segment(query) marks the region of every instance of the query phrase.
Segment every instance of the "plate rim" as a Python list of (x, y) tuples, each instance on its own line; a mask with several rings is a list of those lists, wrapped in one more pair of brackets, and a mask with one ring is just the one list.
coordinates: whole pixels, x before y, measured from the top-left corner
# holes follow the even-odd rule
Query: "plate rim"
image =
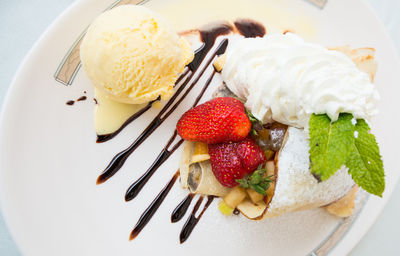
[[(12, 99), (19, 87), (18, 84), (19, 75), (23, 73), (25, 68), (42, 43), (52, 34), (57, 31), (59, 24), (70, 17), (71, 12), (78, 10), (86, 3), (87, 3), (93, 0), (76, 0), (57, 16), (53, 21), (42, 33), (25, 56), (19, 65), (8, 87), (2, 104), (2, 108), (0, 114), (0, 144), (5, 133), (5, 121)], [(355, 234), (350, 235), (353, 239), (351, 244), (344, 244), (344, 241), (347, 240), (350, 232), (356, 224), (361, 220), (358, 218), (363, 212), (360, 213), (350, 227), (336, 244), (332, 247), (328, 253), (329, 255), (333, 254), (348, 253), (354, 248), (370, 229), (382, 212), (392, 195), (395, 188), (399, 184), (400, 175), (396, 175), (394, 185), (389, 188), (389, 191), (385, 190), (385, 197), (379, 199), (381, 202), (374, 212), (370, 212), (373, 216), (364, 228)], [(369, 15), (373, 16), (380, 29), (385, 35), (392, 52), (396, 53), (395, 59), (399, 67), (400, 64), (399, 52), (383, 23), (378, 17), (370, 4), (369, 4), (364, 0), (357, 0), (359, 4), (363, 5), (369, 13)], [(4, 207), (4, 199), (6, 194), (1, 185), (2, 181), (0, 181), (0, 208), (7, 228), (19, 251), (23, 251), (24, 247), (21, 242), (16, 239), (17, 235), (13, 229), (9, 224), (9, 217), (7, 212)], [(122, 0), (115, 1), (111, 0), (106, 0), (110, 2), (109, 8), (113, 6)], [(374, 202), (369, 197), (364, 206), (365, 206)], [(0, 173), (2, 174), (7, 171), (0, 167)], [(144, 0), (145, 3), (150, 0)]]

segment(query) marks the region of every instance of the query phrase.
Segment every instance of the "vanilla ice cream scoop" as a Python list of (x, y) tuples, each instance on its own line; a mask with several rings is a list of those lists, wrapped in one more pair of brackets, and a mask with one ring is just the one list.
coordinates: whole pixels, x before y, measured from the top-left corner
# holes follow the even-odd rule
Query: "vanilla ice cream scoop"
[(147, 8), (135, 5), (124, 5), (105, 12), (96, 18), (88, 29), (80, 47), (80, 56), (84, 70), (96, 88), (113, 100), (123, 103), (134, 104), (142, 104), (156, 99), (160, 96), (167, 99), (173, 94), (173, 86), (183, 69), (193, 58), (193, 52), (186, 40), (178, 36), (164, 18)]
[(349, 57), (338, 51), (330, 50), (318, 45), (306, 42), (297, 35), (289, 33), (268, 35), (263, 38), (250, 38), (233, 41), (227, 51), (225, 65), (222, 71), (222, 76), (229, 89), (239, 97), (246, 101), (245, 105), (254, 115), (265, 123), (275, 121), (300, 128), (306, 128), (311, 114), (327, 114), (332, 121), (336, 121), (340, 113), (351, 113), (356, 118), (368, 120), (377, 113), (377, 103), (380, 97), (375, 87), (371, 82), (369, 75), (359, 70)]

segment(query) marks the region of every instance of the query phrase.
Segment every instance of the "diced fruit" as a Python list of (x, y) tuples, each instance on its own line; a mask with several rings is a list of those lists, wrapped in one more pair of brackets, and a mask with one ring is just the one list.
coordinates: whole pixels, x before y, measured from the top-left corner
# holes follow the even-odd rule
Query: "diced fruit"
[(274, 161), (267, 161), (266, 166), (266, 175), (269, 176), (274, 176), (271, 179), (272, 181), (269, 187), (266, 192), (266, 196), (267, 195), (269, 199), (271, 199), (273, 195), (275, 190), (275, 186), (276, 182), (274, 174), (275, 172), (275, 165)]
[(244, 106), (242, 102), (232, 97), (218, 97), (185, 112), (178, 122), (176, 127), (178, 132), (181, 137), (187, 140), (202, 142), (209, 144), (240, 141), (246, 138), (251, 128), (251, 123), (246, 114)]
[(200, 142), (196, 142), (194, 147), (194, 151), (192, 157), (191, 162), (194, 163), (205, 161), (209, 159), (210, 159), (210, 155), (208, 153), (208, 145), (204, 143)]
[(242, 203), (237, 206), (237, 209), (245, 216), (250, 219), (257, 220), (261, 219), (267, 207), (267, 204), (262, 201), (260, 201), (257, 203), (256, 204), (252, 202), (249, 200), (244, 200)]
[(234, 188), (224, 197), (224, 201), (228, 207), (235, 209), (237, 205), (239, 205), (246, 197), (246, 193), (244, 189), (238, 186)]
[(269, 135), (270, 130), (268, 129), (263, 129), (259, 131), (258, 132), (258, 137), (263, 140), (269, 140), (270, 133)]
[(263, 150), (265, 150), (269, 149), (276, 152), (279, 151), (282, 145), (287, 127), (288, 126), (278, 123), (273, 123), (268, 125), (268, 129), (264, 127), (262, 130), (257, 131), (257, 135), (253, 136), (253, 137)]
[(224, 200), (223, 200), (219, 203), (218, 207), (221, 213), (228, 216), (232, 214), (234, 210), (234, 208), (232, 208), (226, 204)]
[(248, 195), (252, 202), (256, 204), (257, 203), (263, 199), (264, 197), (263, 195), (250, 188), (249, 188), (247, 189), (246, 190), (246, 191)]
[(213, 65), (214, 67), (214, 68), (217, 72), (221, 72), (225, 63), (226, 59), (226, 55), (225, 54), (220, 56), (214, 61)]
[(273, 194), (274, 196), (275, 186), (275, 182), (271, 182), (271, 184), (269, 188), (268, 188), (266, 192), (266, 197), (267, 195), (268, 199), (272, 199)]
[(267, 161), (272, 159), (274, 156), (275, 152), (269, 149), (268, 149), (264, 151), (264, 155), (265, 155)]
[(266, 176), (270, 176), (274, 175), (275, 165), (274, 161), (267, 161), (266, 166)]
[(238, 185), (237, 179), (240, 179), (256, 170), (259, 165), (263, 165), (265, 162), (265, 155), (259, 146), (250, 138), (247, 138), (239, 142), (233, 143), (225, 143), (209, 145), (209, 150), (210, 160), (213, 172), (218, 181), (224, 186), (229, 187), (234, 187)]

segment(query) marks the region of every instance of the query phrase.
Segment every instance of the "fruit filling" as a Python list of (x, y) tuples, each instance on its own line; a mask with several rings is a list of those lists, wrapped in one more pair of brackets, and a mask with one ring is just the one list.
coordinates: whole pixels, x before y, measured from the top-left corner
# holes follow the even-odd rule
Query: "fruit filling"
[(225, 189), (223, 199), (218, 207), (224, 215), (230, 215), (239, 205), (248, 204), (264, 209), (271, 200), (274, 192), (275, 182), (275, 166), (274, 159), (275, 155), (280, 149), (283, 143), (287, 126), (277, 123), (263, 125), (248, 112), (240, 100), (230, 97), (217, 97), (186, 112), (177, 123), (177, 130), (180, 136), (186, 140), (195, 142), (192, 147), (187, 182), (190, 189), (195, 192), (202, 181), (203, 170), (210, 168), (214, 177)]

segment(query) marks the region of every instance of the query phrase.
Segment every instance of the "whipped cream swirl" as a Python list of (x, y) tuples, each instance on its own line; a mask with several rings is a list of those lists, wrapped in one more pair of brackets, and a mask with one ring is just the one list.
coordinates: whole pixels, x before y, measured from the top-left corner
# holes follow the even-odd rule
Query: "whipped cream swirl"
[(327, 114), (332, 121), (336, 121), (340, 113), (351, 113), (356, 118), (368, 120), (378, 112), (376, 106), (380, 96), (367, 74), (359, 70), (349, 57), (338, 51), (330, 50), (318, 45), (306, 42), (297, 35), (288, 33), (268, 35), (262, 38), (250, 38), (234, 40), (227, 51), (225, 65), (222, 71), (222, 76), (228, 88), (240, 98), (246, 101), (245, 105), (252, 112), (254, 116), (266, 123), (274, 121), (300, 128), (307, 127), (311, 114)]

